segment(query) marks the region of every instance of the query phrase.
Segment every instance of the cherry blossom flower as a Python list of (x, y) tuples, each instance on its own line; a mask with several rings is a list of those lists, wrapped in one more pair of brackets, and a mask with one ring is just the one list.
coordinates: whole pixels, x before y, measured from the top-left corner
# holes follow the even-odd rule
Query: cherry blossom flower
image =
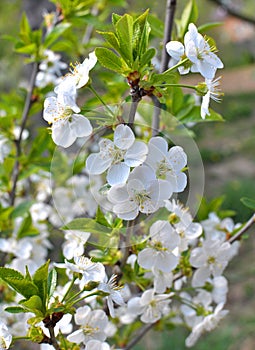
[[(59, 101), (56, 97), (47, 97), (44, 104), (44, 109), (43, 118), (50, 124), (52, 124), (52, 138), (54, 142), (58, 145), (66, 148), (72, 145), (75, 141), (77, 137), (82, 137), (89, 136), (92, 132), (92, 126), (87, 118), (79, 114), (74, 113), (72, 108), (68, 105), (62, 104)], [(80, 111), (77, 109), (75, 110), (78, 112)]]
[(223, 64), (221, 60), (217, 57), (213, 50), (208, 43), (204, 38), (198, 31), (196, 27), (193, 23), (189, 23), (188, 31), (185, 35), (184, 38), (185, 54), (193, 64), (191, 67), (191, 72), (199, 72), (203, 76), (208, 79), (213, 79), (215, 75), (216, 70), (219, 68), (223, 68)]
[(84, 246), (90, 236), (90, 232), (77, 231), (73, 231), (69, 230), (65, 232), (65, 241), (62, 247), (63, 249), (63, 254), (65, 258), (69, 260), (76, 256), (80, 256), (83, 255), (84, 251)]
[(186, 166), (187, 162), (187, 157), (184, 151), (180, 146), (176, 146), (172, 147), (168, 150), (168, 146), (167, 142), (164, 138), (160, 137), (154, 137), (149, 140), (148, 146), (148, 155), (146, 159), (145, 164), (152, 168), (155, 172), (158, 179), (162, 179), (168, 181), (171, 185), (173, 192), (182, 192), (186, 186), (187, 182), (187, 177), (181, 170)]
[(191, 215), (188, 209), (178, 202), (177, 203), (174, 199), (170, 201), (165, 201), (165, 206), (171, 213), (169, 217), (169, 221), (174, 227), (177, 233), (179, 234), (181, 241), (179, 245), (179, 250), (180, 252), (184, 251), (188, 249), (188, 245), (201, 235), (203, 231), (202, 227), (200, 223), (194, 223)]
[(7, 326), (1, 320), (0, 323), (0, 349), (9, 349), (10, 346), (12, 341), (12, 336), (9, 331)]
[(82, 256), (77, 256), (79, 257), (74, 257), (74, 263), (71, 263), (66, 260), (65, 259), (65, 263), (56, 263), (55, 266), (59, 268), (65, 268), (68, 276), (72, 275), (76, 273), (81, 275), (80, 279), (76, 282), (79, 284), (79, 289), (83, 289), (85, 285), (91, 281), (99, 282), (100, 281), (105, 278), (105, 269), (103, 264), (98, 262), (97, 263), (93, 263), (89, 258)]
[(142, 164), (146, 157), (148, 150), (146, 144), (140, 141), (135, 141), (135, 137), (133, 132), (129, 126), (121, 124), (116, 127), (114, 134), (114, 140), (112, 141), (108, 139), (103, 139), (99, 142), (100, 152), (98, 153), (89, 155), (86, 162), (86, 169), (90, 175), (94, 175), (101, 174), (108, 169), (107, 176), (107, 180), (110, 185), (125, 183), (130, 173), (130, 167), (136, 167)]
[(119, 305), (123, 305), (124, 303), (123, 296), (122, 298), (121, 291), (121, 287), (118, 286), (116, 281), (117, 275), (112, 275), (107, 283), (103, 282), (102, 282), (98, 285), (97, 289), (104, 292), (108, 294), (107, 299), (107, 303), (111, 317), (115, 317), (115, 313), (113, 303), (114, 302)]
[(138, 253), (138, 264), (142, 267), (150, 270), (154, 268), (163, 272), (168, 273), (172, 271), (176, 267), (178, 263), (178, 257), (172, 252), (177, 249), (180, 242), (180, 238), (171, 225), (167, 221), (163, 221), (159, 220), (152, 225), (150, 229), (150, 235), (151, 239), (147, 247)]
[(220, 81), (221, 77), (218, 77), (218, 78), (214, 80), (210, 79), (205, 79), (205, 83), (207, 90), (206, 94), (204, 95), (202, 99), (201, 110), (201, 115), (202, 119), (205, 119), (206, 115), (210, 115), (209, 107), (210, 99), (212, 99), (217, 102), (219, 102), (221, 101), (220, 96), (222, 96), (222, 94), (219, 88), (217, 87), (220, 85)]
[(87, 343), (85, 350), (110, 350), (110, 347), (108, 343), (99, 341), (100, 340), (93, 340), (95, 339), (91, 340)]
[(171, 294), (159, 294), (155, 295), (154, 289), (148, 289), (143, 293), (141, 297), (134, 297), (128, 301), (128, 312), (138, 315), (141, 315), (141, 321), (145, 323), (153, 323), (160, 319), (164, 315), (169, 314), (169, 306)]
[(216, 307), (213, 313), (212, 313), (204, 318), (200, 323), (196, 324), (191, 333), (186, 339), (185, 343), (187, 347), (192, 347), (197, 341), (202, 334), (206, 331), (210, 331), (214, 329), (218, 324), (221, 319), (228, 313), (228, 310), (222, 310), (224, 305), (225, 304), (221, 303), (216, 306)]
[(115, 185), (111, 187), (108, 193), (108, 200), (115, 205), (113, 205), (113, 212), (120, 218), (127, 220), (133, 220), (138, 215), (139, 211), (146, 214), (152, 213), (164, 206), (164, 200), (168, 199), (172, 194), (172, 189), (168, 181), (164, 180), (158, 180), (153, 170), (147, 166), (142, 165), (142, 166), (135, 168), (131, 173), (126, 184)]
[(77, 310), (74, 317), (76, 324), (80, 326), (80, 328), (67, 336), (67, 340), (74, 343), (78, 344), (82, 343), (86, 345), (92, 340), (97, 340), (102, 342), (106, 339), (107, 335), (106, 336), (105, 330), (108, 324), (108, 318), (103, 310), (92, 310), (88, 305), (81, 307), (80, 306)]
[(188, 31), (184, 37), (184, 45), (177, 41), (171, 41), (166, 44), (166, 49), (168, 53), (172, 58), (173, 65), (186, 58), (190, 59), (181, 66), (177, 68), (181, 74), (187, 74), (189, 71), (194, 72), (198, 72), (205, 78), (209, 79), (213, 79), (218, 68), (223, 68), (223, 64), (222, 62), (213, 51), (215, 50), (209, 46), (208, 42), (204, 38), (198, 31), (196, 27), (193, 23), (189, 23)]
[(215, 277), (220, 276), (228, 264), (230, 260), (234, 255), (236, 251), (236, 247), (228, 242), (223, 242), (223, 244), (221, 240), (213, 240), (207, 239), (203, 241), (203, 242), (201, 247), (194, 248), (191, 252), (190, 261), (191, 265), (197, 269), (193, 275), (192, 284), (194, 286), (203, 286), (206, 280), (212, 275)]
[(172, 286), (173, 278), (173, 273), (171, 272), (164, 272), (161, 270), (154, 268), (152, 268), (152, 272), (154, 279), (154, 288), (156, 293), (163, 293), (167, 290), (166, 289), (171, 287)]

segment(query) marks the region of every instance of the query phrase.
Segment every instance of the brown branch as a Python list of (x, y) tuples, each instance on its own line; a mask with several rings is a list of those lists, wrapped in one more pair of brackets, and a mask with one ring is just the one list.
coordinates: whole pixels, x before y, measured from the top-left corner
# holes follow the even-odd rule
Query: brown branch
[[(171, 40), (174, 20), (174, 17), (176, 8), (177, 0), (167, 0), (165, 20), (164, 35), (162, 52), (161, 56), (160, 73), (164, 72), (168, 67), (168, 65), (170, 57), (167, 52), (166, 49), (166, 44)], [(152, 99), (154, 103), (154, 111), (152, 119), (152, 136), (156, 136), (158, 133), (160, 123), (160, 119), (161, 105), (158, 99), (154, 96), (153, 95)]]
[(127, 345), (124, 349), (125, 350), (129, 350), (138, 343), (141, 339), (148, 331), (154, 327), (155, 323), (151, 323), (140, 329), (140, 330), (136, 335)]
[(30, 108), (32, 103), (32, 96), (35, 84), (36, 77), (38, 70), (39, 65), (36, 61), (33, 65), (33, 67), (30, 81), (23, 111), (21, 120), (20, 131), (19, 136), (17, 140), (15, 140), (16, 150), (16, 159), (13, 170), (12, 175), (12, 188), (10, 194), (10, 204), (13, 205), (15, 201), (17, 184), (20, 170), (20, 165), (19, 158), (21, 155), (22, 151), (21, 147), (22, 137), (27, 121), (29, 113)]
[(248, 220), (244, 226), (242, 226), (240, 230), (233, 236), (227, 241), (231, 243), (232, 243), (237, 240), (239, 240), (244, 233), (254, 224), (255, 224), (255, 214), (253, 214), (249, 220)]
[(52, 326), (48, 327), (49, 333), (50, 333), (51, 345), (57, 350), (61, 350), (60, 346), (59, 345), (55, 336), (54, 329), (54, 327), (50, 327)]
[(219, 6), (223, 8), (228, 14), (237, 18), (241, 20), (245, 21), (254, 25), (255, 25), (255, 18), (250, 17), (243, 14), (233, 8), (233, 6), (231, 7), (222, 1), (220, 0), (208, 0)]

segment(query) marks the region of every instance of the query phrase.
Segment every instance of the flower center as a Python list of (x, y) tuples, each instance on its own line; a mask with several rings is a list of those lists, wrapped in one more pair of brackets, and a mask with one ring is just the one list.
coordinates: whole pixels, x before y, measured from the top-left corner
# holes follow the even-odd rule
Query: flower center
[(151, 201), (151, 199), (148, 192), (145, 190), (139, 192), (135, 192), (134, 197), (134, 201), (139, 205), (141, 209), (144, 209), (145, 208), (144, 203), (145, 205), (145, 202)]
[(100, 330), (99, 329), (98, 327), (93, 327), (88, 324), (86, 324), (86, 325), (82, 327), (83, 331), (84, 334), (89, 335), (93, 335)]
[(0, 347), (3, 349), (7, 349), (7, 345), (5, 340), (4, 337), (0, 337)]
[(207, 260), (208, 264), (214, 264), (216, 261), (215, 257), (211, 256), (207, 258), (209, 259)]
[(164, 159), (157, 163), (157, 165), (156, 176), (161, 179), (165, 179), (168, 172), (172, 172), (172, 169), (169, 164), (166, 160), (165, 157)]

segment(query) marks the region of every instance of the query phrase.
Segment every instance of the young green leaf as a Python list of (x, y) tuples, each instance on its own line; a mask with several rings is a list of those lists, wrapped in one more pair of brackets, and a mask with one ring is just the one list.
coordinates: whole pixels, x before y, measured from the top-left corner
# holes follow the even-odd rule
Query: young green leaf
[(43, 304), (44, 305), (45, 305), (47, 297), (48, 285), (48, 273), (49, 263), (50, 261), (48, 260), (45, 264), (39, 267), (36, 271), (33, 276), (33, 282), (37, 287), (39, 292), (38, 296), (39, 295)]
[(12, 307), (6, 307), (4, 310), (7, 312), (15, 314), (18, 313), (25, 313), (30, 311), (26, 310), (23, 308), (19, 306), (14, 306)]
[(198, 8), (196, 2), (196, 0), (190, 0), (184, 9), (180, 20), (176, 21), (177, 25), (178, 37), (180, 39), (182, 39), (188, 28), (189, 23), (194, 23), (197, 21), (198, 15)]
[(66, 23), (61, 23), (55, 26), (52, 31), (50, 31), (46, 36), (43, 45), (44, 48), (48, 48), (64, 33), (67, 29), (71, 27), (72, 24), (70, 23), (64, 22)]
[(47, 296), (48, 300), (50, 299), (54, 292), (56, 288), (57, 284), (57, 272), (55, 268), (53, 268), (50, 272), (48, 276), (48, 280), (47, 285), (48, 289), (47, 290)]
[(20, 301), (20, 304), (29, 311), (34, 313), (38, 316), (43, 316), (45, 312), (45, 310), (41, 299), (38, 295), (34, 295), (29, 298), (30, 299), (23, 301), (25, 300)]
[(140, 68), (141, 67), (142, 67), (146, 66), (150, 64), (151, 60), (155, 55), (156, 53), (156, 49), (152, 48), (151, 48), (144, 52), (144, 53), (141, 57), (139, 61)]
[(99, 34), (103, 36), (103, 37), (109, 45), (119, 53), (120, 53), (120, 45), (118, 39), (114, 33), (112, 32), (106, 32), (98, 31)]
[(19, 217), (21, 217), (28, 213), (28, 212), (30, 208), (34, 202), (34, 201), (29, 200), (31, 201), (26, 201), (22, 202), (16, 206), (11, 214), (11, 218), (13, 219)]
[(254, 199), (247, 197), (243, 197), (240, 199), (243, 204), (247, 207), (255, 211), (255, 199)]
[(146, 10), (145, 12), (134, 21), (133, 28), (133, 38), (132, 43), (133, 51), (133, 55), (134, 61), (137, 57), (139, 58), (146, 52), (148, 45), (149, 36), (150, 32), (150, 28), (149, 24), (147, 20), (149, 10)]
[(119, 51), (122, 57), (129, 67), (132, 67), (133, 61), (132, 45), (133, 37), (133, 19), (130, 15), (126, 14), (125, 15), (121, 17), (118, 21), (115, 26), (116, 32), (118, 39), (120, 47)]
[(110, 50), (106, 48), (102, 48), (98, 47), (100, 48), (96, 48), (95, 52), (98, 60), (101, 65), (106, 68), (121, 74), (125, 75), (125, 72), (129, 71), (128, 70), (128, 68), (123, 60), (113, 52)]

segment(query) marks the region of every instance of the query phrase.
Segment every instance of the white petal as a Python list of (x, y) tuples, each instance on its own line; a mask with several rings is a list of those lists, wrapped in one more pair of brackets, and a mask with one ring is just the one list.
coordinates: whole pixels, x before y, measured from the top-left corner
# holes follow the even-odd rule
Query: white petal
[(135, 140), (135, 137), (132, 130), (129, 126), (122, 124), (121, 124), (117, 126), (115, 131), (114, 134), (114, 144), (119, 148), (123, 150), (125, 150), (131, 147)]
[(67, 340), (73, 343), (80, 344), (82, 341), (83, 343), (84, 338), (83, 331), (84, 330), (80, 329), (76, 331), (67, 336)]
[(54, 119), (58, 117), (59, 116), (58, 111), (57, 102), (57, 98), (55, 97), (49, 97), (45, 99), (44, 106), (43, 117), (49, 124), (53, 123)]
[(184, 54), (184, 48), (183, 44), (177, 41), (171, 41), (166, 44), (166, 50), (169, 55), (177, 61), (180, 61), (181, 58)]
[(210, 97), (210, 93), (209, 91), (205, 94), (207, 95), (204, 95), (202, 99), (201, 110), (201, 115), (202, 119), (205, 119), (206, 115), (210, 115), (209, 108)]
[(178, 259), (175, 255), (170, 252), (164, 252), (164, 254), (157, 254), (157, 257), (155, 262), (155, 266), (157, 269), (162, 271), (166, 273), (170, 272), (176, 267), (178, 263)]
[(146, 269), (150, 269), (154, 266), (156, 258), (156, 255), (152, 253), (154, 253), (154, 249), (148, 248), (146, 248), (144, 249), (138, 253), (137, 261), (140, 266)]
[(133, 143), (133, 144), (127, 151), (124, 157), (125, 164), (126, 164), (130, 167), (136, 167), (142, 164), (145, 160), (148, 152), (148, 148), (146, 144), (145, 143), (140, 141), (137, 141)]
[(130, 181), (134, 179), (138, 180), (142, 183), (143, 183), (145, 188), (150, 182), (156, 179), (156, 176), (154, 170), (149, 167), (145, 165), (141, 165), (143, 166), (136, 167), (131, 173), (129, 178), (130, 180)]
[(70, 124), (68, 120), (64, 120), (59, 120), (52, 125), (52, 138), (54, 142), (58, 145), (66, 148), (70, 146), (75, 142), (76, 138), (76, 136), (70, 128)]
[(129, 196), (128, 192), (127, 191), (127, 186), (124, 184), (120, 184), (118, 185), (114, 185), (108, 192), (108, 200), (114, 204), (121, 203), (128, 200)]
[(120, 218), (121, 218), (124, 220), (132, 220), (136, 218), (139, 212), (138, 208), (135, 202), (127, 201), (119, 204), (116, 204), (113, 208), (114, 213)]
[(115, 164), (110, 167), (107, 174), (107, 180), (108, 182), (111, 186), (119, 184), (122, 184), (126, 182), (128, 178), (130, 170), (129, 166), (128, 166), (122, 162), (122, 163)]
[(180, 170), (184, 168), (186, 166), (187, 162), (187, 156), (182, 147), (178, 146), (171, 147), (168, 153), (168, 159), (171, 163), (173, 167), (174, 170)]
[(85, 117), (81, 115), (77, 114), (73, 114), (72, 117), (72, 119), (70, 127), (73, 131), (76, 136), (79, 137), (83, 137), (91, 135), (93, 129), (91, 125), (89, 120)]
[(110, 158), (106, 159), (103, 159), (100, 157), (100, 153), (95, 153), (97, 154), (93, 154), (89, 155), (86, 161), (86, 170), (87, 170), (89, 174), (94, 175), (102, 174), (106, 169), (108, 169), (111, 164), (112, 160)]

